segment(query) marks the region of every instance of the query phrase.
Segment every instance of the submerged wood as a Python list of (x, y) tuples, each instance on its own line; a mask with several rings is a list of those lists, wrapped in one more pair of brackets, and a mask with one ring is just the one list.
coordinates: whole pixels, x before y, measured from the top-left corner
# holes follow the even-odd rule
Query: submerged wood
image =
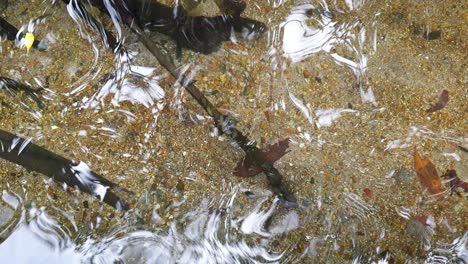
[(274, 167), (273, 163), (268, 161), (260, 148), (258, 148), (255, 142), (247, 138), (241, 131), (237, 129), (235, 120), (230, 116), (221, 114), (195, 85), (193, 81), (186, 81), (182, 78), (182, 73), (171, 61), (167, 55), (161, 52), (162, 49), (155, 43), (151, 41), (137, 22), (138, 20), (130, 11), (122, 0), (115, 0), (114, 7), (120, 15), (123, 21), (139, 38), (139, 39), (145, 46), (155, 57), (158, 61), (195, 99), (199, 104), (213, 119), (217, 128), (234, 142), (240, 146), (245, 153), (247, 159), (251, 160), (253, 164), (262, 169), (266, 176), (271, 189), (284, 203), (288, 207), (298, 207), (296, 198), (286, 186), (282, 180), (282, 176), (278, 170)]
[[(160, 48), (155, 46), (151, 40), (140, 31), (134, 30), (135, 33), (140, 32), (138, 35), (140, 40), (157, 59), (179, 82), (192, 96), (199, 104), (213, 119), (218, 130), (230, 138), (230, 139), (238, 144), (246, 154), (246, 159), (252, 160), (254, 164), (262, 169), (266, 176), (270, 185), (271, 189), (281, 200), (285, 202), (288, 207), (297, 207), (297, 201), (294, 196), (282, 182), (282, 176), (278, 170), (274, 167), (272, 163), (267, 161), (261, 149), (257, 147), (256, 143), (248, 138), (239, 130), (235, 126), (235, 120), (231, 117), (220, 113), (195, 85), (191, 82), (186, 83), (183, 79), (178, 77), (182, 74), (169, 59), (166, 55), (162, 53)], [(131, 26), (134, 28), (135, 24)]]
[(100, 199), (107, 204), (119, 210), (129, 210), (129, 205), (116, 194), (111, 189), (131, 193), (131, 192), (108, 180), (97, 174), (92, 171), (80, 171), (78, 164), (43, 148), (33, 143), (28, 140), (0, 129), (0, 157), (13, 163), (21, 166), (28, 170), (37, 172), (45, 175), (57, 182), (80, 190)]

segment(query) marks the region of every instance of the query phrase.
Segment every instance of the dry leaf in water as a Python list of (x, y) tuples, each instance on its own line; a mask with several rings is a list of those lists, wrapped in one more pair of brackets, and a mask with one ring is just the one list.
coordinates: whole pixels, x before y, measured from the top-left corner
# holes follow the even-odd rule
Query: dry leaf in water
[(415, 148), (414, 156), (414, 160), (415, 168), (419, 181), (423, 187), (427, 188), (431, 194), (438, 194), (444, 192), (445, 189), (435, 167), (429, 159), (421, 157)]
[[(276, 144), (270, 145), (266, 151), (262, 152), (265, 162), (273, 163), (279, 159), (287, 153), (287, 149), (289, 145), (289, 138), (278, 141)], [(262, 172), (262, 169), (254, 164), (254, 161), (250, 158), (246, 157), (238, 163), (235, 169), (234, 175), (241, 177), (252, 177)]]
[(433, 112), (443, 109), (447, 104), (449, 100), (449, 94), (447, 90), (443, 90), (439, 98), (439, 101), (429, 109), (426, 111), (430, 113)]
[(375, 198), (373, 193), (371, 189), (367, 188), (364, 188), (363, 190), (365, 197), (369, 200), (374, 200)]

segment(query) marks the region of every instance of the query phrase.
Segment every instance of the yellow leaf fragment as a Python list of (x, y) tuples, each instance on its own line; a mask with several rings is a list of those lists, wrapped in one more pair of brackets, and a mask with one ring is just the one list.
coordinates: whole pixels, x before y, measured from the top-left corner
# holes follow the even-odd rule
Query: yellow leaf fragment
[(28, 53), (29, 51), (33, 45), (35, 37), (34, 36), (32, 33), (26, 33), (25, 37), (24, 38), (25, 44), (27, 51)]
[(435, 167), (429, 159), (421, 157), (417, 150), (415, 150), (414, 155), (414, 162), (415, 168), (419, 181), (423, 187), (427, 188), (431, 194), (437, 194), (441, 193), (445, 191), (445, 189)]

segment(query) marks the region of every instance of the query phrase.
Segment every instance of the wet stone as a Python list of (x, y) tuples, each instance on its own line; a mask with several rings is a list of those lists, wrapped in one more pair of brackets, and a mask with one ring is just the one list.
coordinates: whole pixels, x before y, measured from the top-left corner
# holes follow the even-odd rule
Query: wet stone
[(312, 176), (309, 182), (311, 184), (315, 184), (315, 178), (313, 177)]
[(442, 31), (440, 30), (431, 30), (426, 27), (428, 26), (416, 25), (413, 30), (414, 34), (422, 36), (424, 39), (429, 41), (434, 40), (440, 39), (442, 35)]
[(426, 32), (425, 31), (423, 35), (424, 39), (429, 40), (433, 40), (440, 39), (441, 37), (441, 33), (443, 33), (439, 30), (436, 31)]
[(400, 168), (396, 170), (394, 177), (396, 183), (403, 184), (411, 184), (415, 178), (416, 176), (412, 172), (405, 168)]
[(256, 197), (255, 193), (254, 193), (251, 191), (245, 191), (244, 193), (248, 198), (253, 199)]
[(406, 231), (408, 235), (418, 240), (425, 245), (426, 245), (430, 244), (432, 237), (434, 234), (427, 226), (418, 221), (414, 219), (411, 219), (406, 228)]

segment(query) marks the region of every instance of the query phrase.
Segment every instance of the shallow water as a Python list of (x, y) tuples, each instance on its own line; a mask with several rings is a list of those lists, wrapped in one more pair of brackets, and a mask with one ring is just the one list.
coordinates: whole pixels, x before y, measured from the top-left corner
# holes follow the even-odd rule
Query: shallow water
[[(25, 49), (11, 41), (2, 40), (0, 75), (43, 90), (37, 94), (46, 107), (42, 109), (26, 91), (1, 90), (0, 128), (19, 137), (2, 144), (2, 150), (25, 158), (33, 143), (70, 160), (67, 168), (85, 188), (80, 191), (5, 160), (0, 161), (0, 185), (2, 192), (0, 203), (0, 263), (370, 263), (468, 263), (468, 236), (466, 190), (450, 190), (451, 182), (443, 180), (445, 194), (432, 195), (418, 180), (414, 166), (414, 149), (431, 160), (440, 176), (453, 168), (462, 181), (467, 181), (468, 140), (466, 70), (466, 5), (457, 1), (439, 3), (434, 1), (249, 1), (244, 16), (264, 22), (269, 27), (261, 39), (247, 41), (238, 36), (210, 56), (184, 50), (180, 61), (175, 60), (175, 44), (165, 36), (155, 33), (149, 35), (173, 60), (186, 76), (178, 79), (186, 84), (193, 80), (218, 110), (235, 118), (239, 129), (263, 148), (285, 138), (290, 138), (289, 152), (274, 164), (298, 200), (298, 209), (286, 208), (271, 191), (263, 174), (250, 178), (234, 177), (233, 170), (245, 154), (214, 128), (213, 121), (174, 78), (164, 69), (131, 31), (85, 4), (98, 23), (92, 28), (61, 1), (11, 1), (1, 15), (12, 24), (32, 31), (48, 50)], [(126, 52), (112, 52), (100, 33), (104, 28), (121, 38)], [(112, 190), (130, 205), (130, 210), (121, 212), (100, 200)], [(193, 13), (215, 15), (219, 12), (213, 2), (205, 1)], [(448, 90), (449, 100), (446, 106), (432, 113), (426, 111), (436, 104), (443, 89)], [(122, 191), (98, 181), (99, 175), (131, 191)]]

